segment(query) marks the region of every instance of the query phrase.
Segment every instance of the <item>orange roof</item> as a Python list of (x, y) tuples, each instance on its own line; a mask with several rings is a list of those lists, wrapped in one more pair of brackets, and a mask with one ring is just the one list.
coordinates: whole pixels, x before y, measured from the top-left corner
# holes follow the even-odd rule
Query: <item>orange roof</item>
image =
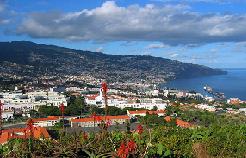
[(138, 110), (134, 111), (127, 111), (131, 114), (141, 114), (145, 113), (146, 115), (147, 111), (148, 110)]
[(186, 122), (182, 120), (177, 119), (176, 122), (177, 126), (184, 127), (182, 128), (187, 128), (193, 126), (188, 122)]
[[(0, 144), (4, 144), (5, 143), (10, 139), (18, 138), (22, 139), (26, 139), (30, 137), (30, 131), (25, 128), (13, 128), (11, 129), (3, 130), (1, 135), (0, 136)], [(33, 131), (33, 136), (35, 139), (44, 138), (50, 138), (49, 134), (46, 129), (47, 128), (39, 127), (35, 127)]]
[[(184, 120), (176, 119), (176, 125), (180, 127), (187, 128), (192, 126), (192, 124), (188, 122), (182, 121)], [(172, 121), (171, 120), (171, 117), (170, 116), (166, 116), (164, 119), (168, 122)]]
[(89, 95), (85, 97), (88, 98), (90, 100), (95, 100), (97, 96), (98, 97), (100, 95), (97, 94), (95, 95)]
[(167, 116), (164, 118), (166, 122), (170, 122), (171, 121), (171, 117), (169, 116)]
[(58, 120), (62, 117), (60, 116), (49, 116), (46, 118), (40, 118), (32, 119), (34, 123), (35, 122), (46, 121), (54, 120)]
[(155, 111), (148, 111), (149, 114), (159, 114), (163, 113), (164, 115), (165, 111), (163, 110), (159, 110)]
[[(125, 119), (130, 119), (129, 116), (125, 115), (120, 115), (116, 116), (106, 116), (106, 120), (110, 120)], [(93, 122), (94, 120), (94, 118), (92, 117), (88, 117), (90, 118), (84, 118), (76, 119), (72, 119), (71, 122)], [(105, 120), (105, 116), (96, 116), (99, 117), (100, 120)]]
[(165, 113), (165, 111), (163, 110), (152, 111), (150, 110), (137, 110), (133, 111), (127, 111), (131, 114), (146, 114), (148, 112), (150, 114), (156, 114)]

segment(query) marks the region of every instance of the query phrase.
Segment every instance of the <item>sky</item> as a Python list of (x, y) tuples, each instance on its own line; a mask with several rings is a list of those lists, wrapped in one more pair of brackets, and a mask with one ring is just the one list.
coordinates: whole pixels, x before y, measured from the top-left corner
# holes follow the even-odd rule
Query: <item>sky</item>
[(149, 55), (208, 66), (215, 68), (246, 68), (246, 0), (113, 0), (109, 1), (103, 0), (20, 0), (0, 0), (0, 41), (32, 41), (36, 43), (51, 44), (71, 48), (118, 55)]

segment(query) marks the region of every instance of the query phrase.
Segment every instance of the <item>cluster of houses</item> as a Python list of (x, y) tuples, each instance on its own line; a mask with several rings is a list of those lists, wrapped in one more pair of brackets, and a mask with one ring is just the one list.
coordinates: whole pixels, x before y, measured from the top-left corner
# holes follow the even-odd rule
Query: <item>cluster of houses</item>
[(31, 130), (27, 128), (14, 128), (3, 130), (0, 136), (0, 144), (4, 144), (6, 143), (11, 139), (19, 138), (20, 139), (27, 139), (31, 137), (35, 138), (36, 139), (45, 139), (50, 138), (50, 136), (46, 128), (42, 127), (36, 127)]
[[(108, 116), (93, 116), (85, 118), (67, 117), (64, 118), (67, 120), (69, 120), (71, 128), (72, 127), (98, 127), (99, 124), (103, 121), (111, 125), (122, 124), (124, 124), (131, 121), (130, 120), (131, 118), (135, 118), (139, 116), (146, 116), (147, 114), (151, 115), (155, 115), (162, 116), (166, 122), (170, 122), (173, 119), (176, 123), (176, 125), (180, 127), (187, 128), (191, 127), (192, 125), (191, 123), (180, 120), (180, 119), (172, 118), (169, 116), (164, 117), (165, 116), (165, 111), (163, 110), (155, 110), (157, 111), (149, 110), (141, 110), (129, 111), (128, 109), (127, 114), (128, 115)], [(61, 119), (64, 119), (60, 116), (50, 116), (46, 118), (43, 118), (33, 119), (34, 125), (36, 127), (46, 127), (53, 126), (57, 123), (61, 121)]]
[(52, 88), (50, 90), (46, 91), (41, 90), (39, 91), (33, 91), (24, 93), (21, 91), (15, 90), (17, 91), (9, 92), (0, 92), (0, 100), (3, 104), (2, 111), (3, 109), (2, 116), (3, 119), (7, 119), (13, 117), (14, 112), (15, 113), (20, 113), (24, 115), (28, 113), (31, 110), (38, 110), (39, 107), (44, 105), (51, 106), (60, 106), (62, 102), (66, 107), (67, 105), (67, 100), (66, 96), (60, 93), (56, 92), (54, 92)]
[[(45, 118), (38, 118), (32, 119), (33, 130), (33, 134), (32, 137), (36, 139), (39, 139), (50, 138), (50, 136), (46, 128), (47, 127), (55, 126), (57, 122), (58, 123), (62, 121), (67, 120), (69, 123), (71, 128), (82, 127), (84, 128), (89, 127), (98, 127), (102, 122), (102, 121), (106, 123), (108, 125), (125, 124), (131, 120), (129, 119), (135, 118), (139, 116), (154, 115), (162, 116), (166, 122), (170, 122), (171, 121), (171, 117), (169, 116), (163, 117), (166, 115), (165, 114), (165, 110), (131, 110), (133, 111), (128, 110), (127, 115), (109, 116), (105, 116), (93, 115), (89, 117), (85, 118), (80, 118), (69, 116), (61, 117), (63, 116), (49, 116)], [(30, 132), (30, 130), (26, 128), (14, 128), (10, 129), (2, 130), (2, 134), (0, 136), (0, 144), (4, 144), (8, 142), (8, 140), (15, 138), (27, 139), (31, 137)], [(192, 126), (190, 123), (177, 119), (176, 118), (176, 122), (177, 126), (179, 126), (183, 128), (188, 128)]]
[[(158, 109), (165, 109), (167, 105), (167, 104), (163, 99), (155, 97), (153, 98), (149, 98), (131, 97), (124, 97), (120, 95), (114, 93), (110, 95), (109, 94), (107, 100), (108, 106), (114, 106), (123, 109), (128, 107), (135, 108), (142, 108), (151, 110), (152, 109), (155, 107)], [(104, 98), (102, 94), (102, 90), (100, 88), (99, 90), (99, 94), (84, 95), (86, 104), (91, 105), (98, 106), (96, 107), (104, 108), (105, 102), (104, 103)]]
[[(224, 109), (220, 107), (222, 105), (214, 105), (202, 104), (198, 104), (194, 106), (199, 109), (204, 110), (211, 112), (223, 111), (230, 114), (237, 114), (244, 113), (246, 116), (246, 108), (238, 108), (240, 109), (234, 108), (229, 108), (229, 107), (225, 109)], [(237, 104), (232, 104), (236, 107)]]

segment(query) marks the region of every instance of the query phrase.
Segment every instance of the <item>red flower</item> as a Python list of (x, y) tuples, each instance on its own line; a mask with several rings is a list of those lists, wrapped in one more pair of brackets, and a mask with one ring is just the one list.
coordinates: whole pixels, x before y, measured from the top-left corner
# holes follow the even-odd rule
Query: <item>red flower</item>
[(127, 158), (128, 154), (128, 149), (122, 141), (120, 148), (117, 150), (117, 156), (121, 158)]
[(131, 140), (127, 143), (127, 147), (129, 151), (130, 152), (134, 151), (136, 148), (136, 143), (132, 140)]
[(84, 140), (88, 140), (88, 134), (85, 132), (83, 132), (83, 138)]
[(100, 116), (95, 116), (95, 120), (99, 122), (103, 120), (102, 119)]
[(65, 108), (64, 104), (62, 103), (59, 108), (60, 108), (60, 110), (63, 116), (65, 109)]
[(104, 94), (106, 93), (108, 89), (107, 86), (106, 82), (103, 82), (102, 85), (102, 90)]
[(106, 123), (106, 127), (109, 127), (111, 125), (111, 121), (109, 119)]
[(91, 114), (91, 117), (94, 118), (96, 117), (96, 113), (94, 112), (95, 113)]
[(137, 131), (140, 135), (141, 134), (143, 133), (143, 129), (142, 125), (138, 125), (137, 127)]

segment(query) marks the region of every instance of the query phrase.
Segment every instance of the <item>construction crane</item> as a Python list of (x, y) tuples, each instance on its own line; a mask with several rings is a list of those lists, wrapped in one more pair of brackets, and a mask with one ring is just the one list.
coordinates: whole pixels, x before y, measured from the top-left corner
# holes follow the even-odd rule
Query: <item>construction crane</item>
[(2, 128), (3, 130), (2, 123), (2, 116), (3, 108), (3, 104), (0, 99), (0, 136), (2, 133)]

